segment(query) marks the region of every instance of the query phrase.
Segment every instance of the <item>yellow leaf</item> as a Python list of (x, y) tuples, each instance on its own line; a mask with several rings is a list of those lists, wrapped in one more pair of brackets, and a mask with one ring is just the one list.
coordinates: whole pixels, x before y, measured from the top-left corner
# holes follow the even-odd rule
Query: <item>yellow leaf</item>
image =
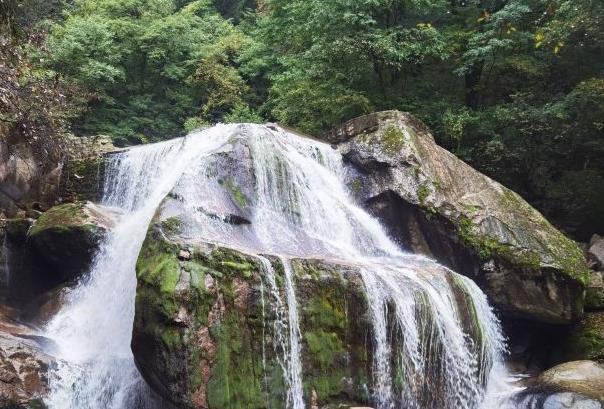
[(535, 43), (535, 48), (540, 48), (542, 44), (542, 41), (539, 41)]
[(482, 22), (486, 20), (490, 17), (490, 13), (486, 10), (483, 10), (481, 15), (477, 20), (477, 22)]
[(538, 42), (542, 42), (546, 36), (541, 32), (535, 34), (535, 41)]

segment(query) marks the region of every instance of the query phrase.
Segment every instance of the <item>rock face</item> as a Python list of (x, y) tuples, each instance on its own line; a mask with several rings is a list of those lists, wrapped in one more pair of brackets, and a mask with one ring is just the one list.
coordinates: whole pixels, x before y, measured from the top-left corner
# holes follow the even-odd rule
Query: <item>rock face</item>
[(67, 284), (71, 284), (83, 273), (88, 271), (99, 243), (108, 228), (113, 225), (113, 214), (100, 206), (87, 202), (78, 202), (56, 206), (41, 215), (37, 220), (29, 219), (18, 219), (0, 220), (0, 303), (21, 309), (25, 315), (37, 314), (37, 309), (51, 299), (59, 300), (56, 296), (58, 291)]
[(59, 283), (71, 280), (88, 270), (100, 241), (108, 229), (113, 226), (112, 214), (100, 207), (90, 202), (76, 202), (56, 206), (44, 213), (37, 219), (28, 233), (28, 239), (35, 249), (37, 254), (46, 264), (55, 281)]
[(44, 407), (42, 399), (48, 390), (48, 372), (55, 360), (50, 356), (43, 352), (44, 346), (48, 347), (48, 341), (32, 334), (28, 328), (11, 322), (4, 314), (0, 312), (0, 408), (13, 409), (32, 409)]
[[(138, 367), (153, 389), (182, 408), (260, 408), (281, 406), (286, 388), (277, 358), (281, 348), (273, 324), (275, 311), (270, 309), (271, 291), (262, 284), (265, 271), (259, 259), (236, 250), (204, 244), (193, 245), (166, 239), (175, 230), (172, 221), (155, 224), (150, 230), (137, 263), (138, 285), (132, 347)], [(366, 309), (360, 277), (343, 267), (315, 260), (293, 259), (291, 263), (296, 275), (304, 360), (302, 369), (306, 388), (314, 391), (317, 401), (323, 403), (337, 399), (358, 404), (367, 403), (368, 397), (364, 386), (368, 380), (371, 363), (368, 351), (370, 324), (364, 314)], [(277, 259), (271, 259), (277, 282), (283, 282), (283, 265)], [(178, 258), (184, 249), (190, 256)]]
[(595, 360), (604, 362), (604, 312), (591, 312), (586, 314), (583, 320), (579, 323), (573, 326), (572, 330), (564, 337), (559, 351), (555, 354), (565, 360)]
[[(263, 258), (230, 248), (192, 240), (185, 235), (187, 230), (178, 216), (167, 217), (172, 207), (169, 199), (150, 227), (137, 262), (137, 289), (132, 348), (139, 371), (154, 390), (180, 408), (280, 408), (285, 400), (286, 385), (282, 369), (284, 348), (288, 348), (288, 311), (279, 311), (276, 304), (288, 309), (285, 272), (286, 264), (291, 267), (298, 307), (304, 396), (313, 407), (344, 404), (354, 407), (367, 407), (373, 374), (372, 320), (359, 267), (335, 261), (295, 258), (287, 260), (267, 255)], [(466, 291), (452, 284), (461, 311), (469, 311)], [(479, 345), (482, 341), (481, 331), (467, 330), (470, 337)], [(463, 318), (465, 325), (474, 329), (475, 321), (471, 312)], [(436, 371), (427, 359), (427, 372)], [(278, 290), (271, 289), (271, 275)]]
[(593, 235), (592, 239), (591, 237), (588, 253), (589, 261), (592, 262), (597, 269), (604, 270), (604, 237), (597, 235)]
[(585, 309), (588, 310), (595, 311), (604, 310), (604, 271), (591, 271), (589, 276), (589, 280), (587, 284), (586, 291)]
[(357, 118), (347, 123), (331, 136), (351, 170), (349, 186), (357, 198), (388, 227), (391, 235), (410, 251), (427, 255), (474, 279), (488, 295), (493, 304), (506, 315), (551, 323), (570, 323), (580, 318), (583, 310), (583, 294), (588, 269), (582, 252), (577, 245), (557, 230), (517, 194), (475, 170), (436, 144), (428, 129), (411, 115), (395, 111), (388, 111)]
[(109, 138), (101, 136), (96, 137), (80, 138), (65, 134), (64, 140), (65, 148), (65, 159), (59, 163), (51, 163), (41, 156), (34, 153), (28, 145), (9, 146), (4, 142), (0, 142), (0, 210), (4, 211), (8, 217), (17, 217), (19, 213), (31, 208), (38, 210), (46, 210), (55, 204), (57, 200), (98, 199), (101, 189), (100, 182), (102, 178), (104, 155), (117, 150), (112, 144)]
[(574, 361), (559, 365), (544, 372), (531, 382), (530, 386), (518, 396), (518, 408), (545, 409), (565, 409), (569, 408), (582, 409), (601, 409), (604, 402), (604, 366), (592, 361)]

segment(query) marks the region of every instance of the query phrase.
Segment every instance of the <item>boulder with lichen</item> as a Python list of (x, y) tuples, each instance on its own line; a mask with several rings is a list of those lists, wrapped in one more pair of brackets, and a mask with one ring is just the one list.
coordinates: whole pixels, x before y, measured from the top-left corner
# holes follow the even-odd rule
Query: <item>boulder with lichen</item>
[(387, 111), (368, 115), (352, 120), (331, 135), (332, 141), (336, 143), (350, 169), (349, 186), (359, 201), (381, 220), (394, 238), (410, 251), (427, 255), (474, 279), (488, 295), (495, 306), (506, 315), (553, 323), (569, 323), (579, 319), (583, 311), (583, 296), (588, 270), (585, 258), (580, 248), (552, 225), (517, 194), (477, 171), (437, 144), (426, 126), (409, 114), (396, 111)]

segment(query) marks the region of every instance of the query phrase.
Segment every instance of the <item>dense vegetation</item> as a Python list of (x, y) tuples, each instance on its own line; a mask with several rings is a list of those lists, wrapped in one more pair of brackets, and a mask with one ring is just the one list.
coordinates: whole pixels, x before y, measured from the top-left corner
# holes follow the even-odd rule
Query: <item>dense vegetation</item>
[(77, 134), (109, 134), (121, 145), (169, 138), (206, 124), (222, 121), (278, 121), (318, 135), (351, 117), (377, 110), (390, 109), (409, 110), (430, 124), (440, 143), (482, 171), (522, 194), (563, 228), (582, 239), (604, 230), (604, 5), (601, 0), (256, 0), (2, 0), (0, 120), (7, 134), (55, 147), (58, 135), (69, 128)]

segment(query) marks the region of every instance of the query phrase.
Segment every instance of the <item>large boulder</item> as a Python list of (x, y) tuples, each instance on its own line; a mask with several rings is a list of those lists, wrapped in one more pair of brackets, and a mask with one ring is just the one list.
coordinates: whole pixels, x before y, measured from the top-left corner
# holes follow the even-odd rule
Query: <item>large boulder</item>
[(37, 256), (46, 263), (48, 269), (47, 273), (52, 275), (53, 281), (60, 283), (72, 280), (88, 270), (100, 241), (108, 230), (113, 226), (113, 214), (107, 210), (90, 202), (75, 202), (56, 206), (41, 215), (35, 222), (28, 232), (28, 239), (36, 251)]
[(0, 303), (19, 308), (25, 316), (36, 315), (41, 306), (48, 303), (49, 299), (59, 300), (55, 295), (66, 285), (74, 284), (78, 277), (89, 270), (95, 253), (107, 230), (113, 226), (115, 211), (107, 209), (89, 202), (75, 202), (56, 206), (41, 214), (37, 220), (26, 218), (0, 220)]
[[(186, 216), (178, 212), (178, 195), (171, 195), (164, 203), (150, 226), (136, 265), (137, 285), (132, 347), (136, 363), (142, 375), (155, 391), (181, 408), (194, 409), (258, 408), (281, 407), (287, 396), (283, 368), (290, 360), (282, 354), (289, 349), (286, 265), (290, 266), (298, 306), (304, 398), (314, 407), (368, 406), (373, 376), (373, 323), (359, 266), (334, 260), (293, 258), (287, 260), (269, 254), (261, 257), (244, 250), (193, 239)], [(451, 272), (425, 260), (416, 270), (416, 274), (434, 274), (448, 278), (463, 321), (463, 328), (476, 345), (482, 345), (483, 339), (467, 289), (457, 281)], [(428, 407), (441, 408), (443, 404), (432, 389), (445, 390), (438, 375), (441, 368), (438, 341), (431, 337), (431, 349), (427, 353), (425, 373), (433, 375), (431, 385), (420, 384), (427, 402), (440, 402)], [(424, 308), (425, 299), (418, 293), (417, 314), (424, 314), (426, 328), (430, 326), (430, 314)], [(402, 372), (397, 372), (397, 385), (404, 384)], [(402, 369), (393, 362), (393, 371)], [(238, 225), (237, 229), (245, 230), (247, 225)]]
[(554, 227), (538, 212), (515, 193), (477, 171), (435, 143), (434, 138), (422, 123), (409, 114), (396, 111), (387, 111), (364, 116), (349, 122), (330, 136), (351, 168), (349, 184), (351, 191), (388, 229), (391, 235), (410, 251), (427, 255), (474, 279), (488, 295), (493, 304), (507, 316), (526, 318), (549, 323), (569, 323), (579, 319), (583, 311), (583, 295), (588, 269), (581, 249)]
[[(285, 398), (285, 386), (278, 354), (282, 351), (275, 328), (285, 322), (275, 322), (276, 311), (270, 308), (272, 296), (266, 284), (266, 273), (259, 258), (236, 250), (204, 243), (188, 243), (173, 239), (176, 226), (174, 219), (154, 223), (149, 231), (137, 263), (137, 296), (132, 348), (139, 371), (154, 390), (181, 408), (257, 408), (280, 407)], [(371, 364), (368, 348), (370, 323), (364, 313), (366, 308), (362, 282), (358, 274), (346, 274), (347, 268), (316, 260), (293, 259), (292, 264), (296, 278), (303, 348), (303, 375), (306, 387), (319, 403), (350, 402), (362, 405), (368, 402), (366, 387)], [(283, 285), (283, 266), (279, 260), (271, 258), (277, 282)]]
[(517, 407), (535, 409), (600, 409), (604, 407), (604, 366), (595, 362), (586, 360), (563, 363), (544, 372), (534, 379), (529, 381), (529, 387), (517, 397)]
[(588, 255), (589, 261), (598, 269), (604, 269), (604, 237), (594, 234), (591, 239), (589, 244)]

